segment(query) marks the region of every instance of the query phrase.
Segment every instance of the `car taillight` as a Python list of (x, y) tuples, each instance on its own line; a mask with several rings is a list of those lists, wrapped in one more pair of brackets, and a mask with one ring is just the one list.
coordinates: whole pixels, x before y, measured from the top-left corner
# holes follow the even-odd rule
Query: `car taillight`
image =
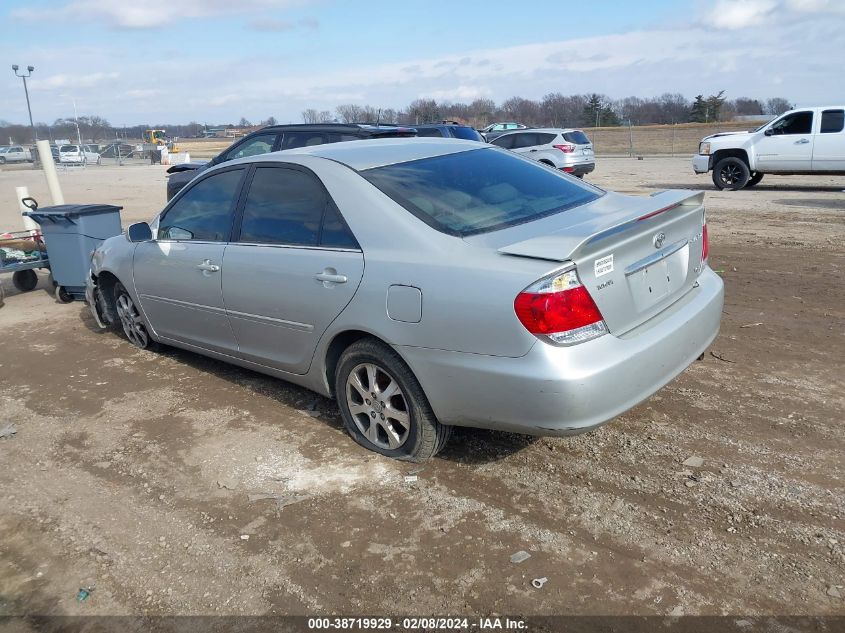
[(554, 145), (553, 147), (565, 153), (570, 153), (574, 152), (575, 146), (576, 145), (568, 144), (560, 144), (558, 145)]
[(522, 291), (515, 299), (514, 306), (517, 317), (526, 329), (534, 335), (548, 338), (551, 342), (563, 345), (570, 345), (582, 342), (607, 333), (607, 327), (599, 310), (584, 286), (580, 282), (575, 271), (571, 270), (541, 280)]
[(709, 243), (708, 230), (706, 220), (706, 215), (703, 216), (702, 235), (702, 242), (701, 261), (706, 262), (708, 258), (709, 254)]

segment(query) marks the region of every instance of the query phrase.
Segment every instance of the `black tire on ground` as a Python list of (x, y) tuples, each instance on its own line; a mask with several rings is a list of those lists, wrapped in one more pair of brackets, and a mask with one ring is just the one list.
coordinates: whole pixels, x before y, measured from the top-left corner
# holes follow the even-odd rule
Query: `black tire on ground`
[(576, 174), (576, 177), (580, 179), (584, 179), (585, 175), (586, 174)]
[(759, 183), (763, 178), (764, 174), (761, 172), (753, 172), (752, 176), (746, 184), (745, 187), (748, 188), (752, 187)]
[(4, 164), (6, 163), (6, 159), (4, 157), (0, 157), (0, 164)]
[[(345, 427), (354, 440), (367, 449), (395, 459), (414, 462), (424, 461), (436, 455), (445, 445), (453, 428), (438, 422), (419, 383), (410, 369), (390, 347), (375, 339), (367, 338), (353, 343), (340, 356), (335, 377), (335, 394)], [(354, 413), (350, 410), (351, 405), (358, 410)], [(369, 380), (372, 374), (376, 380)]]
[(13, 285), (21, 292), (27, 292), (35, 289), (38, 283), (38, 277), (34, 270), (29, 269), (27, 270), (20, 270), (13, 273), (12, 280)]
[(736, 157), (727, 157), (717, 162), (713, 170), (712, 177), (715, 186), (720, 190), (738, 190), (744, 188), (751, 176), (748, 166), (744, 161)]
[(117, 315), (123, 332), (127, 339), (138, 348), (151, 351), (157, 351), (160, 345), (152, 339), (140, 317), (140, 313), (131, 297), (122, 284), (117, 282), (114, 287), (114, 296)]

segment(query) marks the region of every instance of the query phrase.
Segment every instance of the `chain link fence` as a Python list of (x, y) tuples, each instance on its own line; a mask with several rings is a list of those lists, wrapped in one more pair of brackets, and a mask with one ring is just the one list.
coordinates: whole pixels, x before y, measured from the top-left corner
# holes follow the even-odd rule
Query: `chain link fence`
[(729, 132), (755, 129), (761, 123), (749, 122), (718, 122), (709, 124), (689, 123), (667, 125), (603, 127), (595, 128), (582, 128), (590, 137), (596, 155), (613, 156), (662, 155), (690, 156), (697, 153), (699, 143), (703, 137), (719, 132)]

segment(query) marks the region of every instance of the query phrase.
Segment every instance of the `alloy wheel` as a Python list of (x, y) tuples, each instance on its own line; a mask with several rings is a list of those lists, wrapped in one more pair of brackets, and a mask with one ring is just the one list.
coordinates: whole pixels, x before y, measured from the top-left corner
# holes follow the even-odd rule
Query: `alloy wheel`
[(355, 366), (348, 376), (346, 388), (346, 398), (349, 411), (358, 430), (373, 444), (383, 449), (393, 450), (402, 446), (408, 438), (411, 424), (408, 403), (398, 382), (384, 369), (373, 363), (362, 363)]
[(124, 293), (119, 295), (116, 301), (116, 306), (118, 317), (122, 325), (124, 333), (131, 342), (138, 347), (144, 349), (149, 346), (150, 340), (142, 321), (141, 317), (128, 294)]
[(742, 170), (737, 165), (731, 164), (723, 166), (720, 172), (720, 177), (723, 183), (729, 186), (738, 183), (742, 177)]

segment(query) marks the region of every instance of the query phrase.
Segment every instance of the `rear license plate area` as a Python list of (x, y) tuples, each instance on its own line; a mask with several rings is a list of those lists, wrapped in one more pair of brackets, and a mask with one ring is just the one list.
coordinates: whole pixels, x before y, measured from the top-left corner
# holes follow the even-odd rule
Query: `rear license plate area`
[(629, 288), (636, 311), (641, 312), (650, 308), (678, 291), (684, 286), (687, 274), (689, 251), (690, 246), (686, 245), (662, 258), (642, 266), (633, 265), (634, 270), (626, 273)]

